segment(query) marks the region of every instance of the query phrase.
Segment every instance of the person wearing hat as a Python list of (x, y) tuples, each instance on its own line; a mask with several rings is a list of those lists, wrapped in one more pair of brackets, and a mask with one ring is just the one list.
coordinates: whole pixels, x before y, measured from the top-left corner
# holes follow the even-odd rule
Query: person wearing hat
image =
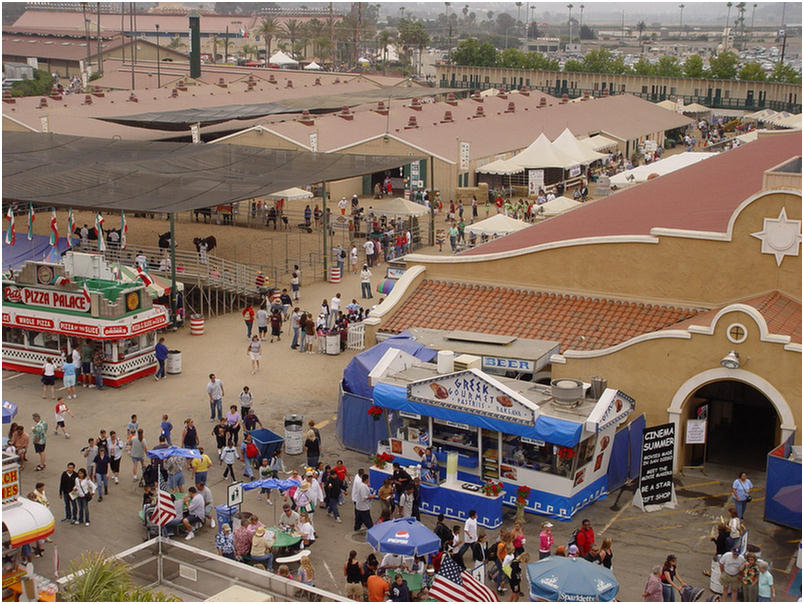
[(218, 555), (234, 560), (235, 556), (234, 543), (233, 536), (230, 525), (224, 522), (221, 526), (221, 530), (215, 537), (215, 542)]
[(539, 557), (540, 560), (550, 556), (552, 547), (554, 541), (552, 531), (553, 525), (550, 521), (542, 523), (542, 530), (539, 537), (540, 537)]
[(274, 536), (272, 532), (269, 533), (264, 526), (259, 526), (255, 531), (251, 546), (250, 555), (252, 562), (258, 562), (263, 564), (267, 570), (271, 570), (273, 565), (273, 556), (271, 552), (274, 542)]
[(569, 546), (569, 547), (567, 555), (568, 558), (575, 558), (579, 557), (579, 549), (577, 545), (573, 544)]
[(299, 512), (308, 512), (314, 509), (310, 491), (310, 483), (304, 480), (293, 495), (293, 500)]
[(732, 601), (736, 601), (741, 587), (741, 574), (746, 566), (746, 559), (741, 555), (739, 546), (734, 546), (730, 552), (722, 555), (719, 561), (721, 572), (720, 581), (723, 587), (723, 600), (726, 601), (731, 596)]

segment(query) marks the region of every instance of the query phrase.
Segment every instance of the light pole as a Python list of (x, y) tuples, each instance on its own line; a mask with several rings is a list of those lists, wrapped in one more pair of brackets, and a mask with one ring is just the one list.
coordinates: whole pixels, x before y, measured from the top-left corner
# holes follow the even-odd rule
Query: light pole
[(685, 7), (684, 3), (679, 5), (680, 13), (680, 31), (684, 30), (683, 29), (683, 11)]
[(530, 7), (531, 15), (530, 24), (528, 28), (528, 32), (527, 33), (528, 39), (530, 39), (530, 30), (533, 25), (535, 18), (535, 11), (537, 7), (535, 5), (531, 5)]
[(449, 2), (445, 2), (445, 11), (448, 23), (449, 32), (448, 37), (448, 56), (452, 55), (451, 54), (452, 44), (452, 24), (450, 18), (449, 10), (451, 3)]
[(156, 33), (157, 51), (157, 84), (158, 88), (161, 88), (161, 76), (160, 53), (160, 43), (159, 24), (155, 24)]
[(754, 24), (755, 11), (757, 7), (757, 6), (756, 2), (752, 5), (751, 26), (751, 34), (749, 35), (753, 36)]
[(579, 49), (582, 43), (582, 38), (583, 16), (583, 12), (585, 7), (584, 4), (580, 4), (579, 8), (580, 8), (579, 32)]
[(569, 38), (569, 42), (568, 42), (571, 46), (572, 42), (572, 25), (571, 16), (573, 5), (571, 4), (567, 4), (568, 12), (568, 18)]

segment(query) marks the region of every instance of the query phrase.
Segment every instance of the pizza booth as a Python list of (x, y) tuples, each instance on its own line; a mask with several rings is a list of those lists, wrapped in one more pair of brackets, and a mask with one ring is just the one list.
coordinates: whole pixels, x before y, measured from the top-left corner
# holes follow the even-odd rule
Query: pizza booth
[[(434, 514), (443, 513), (449, 518), (464, 519), (468, 509), (477, 508), (481, 525), (483, 508), (489, 520), (497, 519), (497, 511), (490, 509), (487, 500), (457, 504), (455, 497), (447, 497), (443, 505), (430, 505), (428, 498), (445, 499), (428, 493), (432, 488), (477, 493), (477, 486), (488, 482), (501, 483), (504, 491), (499, 505), (516, 506), (517, 488), (524, 485), (531, 489), (524, 510), (565, 520), (609, 491), (607, 474), (615, 431), (635, 409), (634, 399), (596, 378), (592, 384), (579, 380), (563, 378), (546, 385), (489, 374), (481, 369), (481, 358), (462, 355), (462, 368), (456, 372), (450, 351), (440, 351), (438, 364), (426, 363), (391, 347), (368, 376), (374, 387), (374, 403), (382, 409), (388, 430), (388, 439), (379, 443), (377, 452), (390, 454), (402, 465), (418, 466), (427, 446), (431, 448), (439, 462), (438, 484), (422, 486), (421, 512)], [(378, 488), (384, 478), (375, 466), (372, 470), (372, 488)], [(456, 480), (451, 480), (448, 457), (455, 458)], [(485, 525), (495, 529), (496, 521)]]
[(169, 325), (169, 314), (165, 306), (153, 305), (153, 299), (143, 282), (122, 281), (119, 272), (112, 269), (101, 255), (67, 252), (60, 263), (27, 261), (18, 272), (10, 271), (3, 275), (3, 310), (2, 315), (3, 369), (41, 374), (45, 359), (53, 361), (57, 369), (57, 376), (61, 376), (60, 363), (85, 340), (93, 346), (102, 345), (107, 360), (102, 371), (104, 385), (119, 386), (156, 371), (154, 352), (158, 331)]
[(4, 454), (2, 465), (2, 497), (3, 601), (55, 601), (56, 586), (46, 578), (35, 574), (32, 563), (24, 564), (21, 555), (23, 546), (48, 537), (54, 532), (55, 521), (53, 515), (46, 506), (21, 496), (20, 489), (20, 469), (16, 457)]

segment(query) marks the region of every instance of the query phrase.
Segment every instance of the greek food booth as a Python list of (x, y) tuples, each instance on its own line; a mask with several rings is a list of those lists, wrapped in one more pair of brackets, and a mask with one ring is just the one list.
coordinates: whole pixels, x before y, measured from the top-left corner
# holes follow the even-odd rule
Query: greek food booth
[[(515, 506), (520, 485), (531, 488), (524, 510), (568, 521), (580, 509), (607, 494), (607, 473), (615, 430), (634, 410), (634, 400), (616, 389), (607, 388), (604, 380), (595, 380), (594, 384), (562, 377), (547, 385), (487, 374), (480, 369), (480, 358), (457, 372), (442, 350), (438, 364), (426, 363), (390, 348), (369, 376), (374, 383), (374, 403), (383, 410), (389, 434), (378, 446), (378, 454), (387, 453), (402, 465), (417, 466), (429, 446), (440, 463), (438, 484), (422, 484), (420, 511), (463, 520), (469, 509), (477, 509), (479, 524), (495, 529), (502, 522), (502, 509), (496, 509), (496, 498), (484, 495), (476, 486), (489, 482), (503, 485), (499, 505)], [(371, 488), (379, 488), (389, 470), (371, 467)], [(457, 454), (456, 477), (446, 467), (449, 454)]]
[(156, 332), (170, 324), (165, 306), (155, 305), (143, 282), (122, 281), (119, 272), (112, 269), (101, 255), (72, 252), (67, 252), (60, 263), (28, 260), (20, 270), (3, 274), (2, 343), (3, 347), (2, 366), (6, 369), (41, 374), (44, 361), (49, 358), (56, 366), (58, 377), (62, 360), (85, 340), (95, 347), (101, 344), (106, 358), (103, 370), (104, 385), (118, 386), (156, 372), (155, 354)]

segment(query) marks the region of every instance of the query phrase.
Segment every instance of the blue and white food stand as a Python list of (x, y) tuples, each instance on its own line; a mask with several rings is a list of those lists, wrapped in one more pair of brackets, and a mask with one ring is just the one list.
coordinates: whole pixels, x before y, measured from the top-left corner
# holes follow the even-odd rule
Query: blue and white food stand
[[(614, 433), (634, 410), (634, 400), (616, 389), (606, 388), (594, 399), (589, 392), (589, 385), (577, 380), (555, 380), (552, 386), (486, 374), (477, 368), (439, 373), (436, 365), (414, 360), (400, 370), (389, 369), (379, 377), (374, 371), (374, 403), (384, 409), (387, 415), (398, 414), (400, 420), (386, 423), (398, 427), (377, 450), (391, 454), (403, 465), (418, 465), (426, 447), (431, 446), (441, 465), (439, 485), (422, 485), (420, 511), (431, 514), (444, 513), (447, 518), (463, 519), (470, 508), (478, 509), (479, 524), (495, 529), (501, 522), (501, 509), (499, 520), (491, 498), (469, 489), (488, 480), (503, 482), (504, 490), (499, 503), (515, 507), (517, 487), (525, 485), (531, 488), (525, 510), (567, 520), (580, 509), (607, 494), (607, 473)], [(449, 480), (445, 467), (448, 453), (457, 453), (456, 480)], [(371, 469), (371, 488), (378, 488), (390, 470)]]

